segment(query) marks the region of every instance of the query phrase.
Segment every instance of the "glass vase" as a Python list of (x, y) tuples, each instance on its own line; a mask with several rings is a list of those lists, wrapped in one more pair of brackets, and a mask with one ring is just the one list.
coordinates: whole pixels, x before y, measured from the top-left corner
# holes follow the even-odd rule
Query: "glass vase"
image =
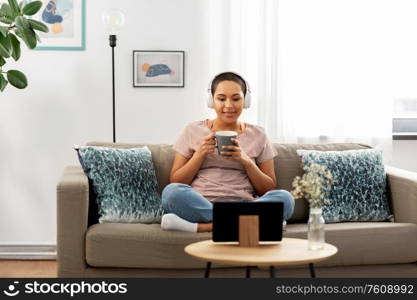
[(322, 208), (310, 208), (310, 212), (308, 222), (308, 250), (319, 250), (324, 247), (325, 239), (325, 223), (324, 219), (322, 215)]

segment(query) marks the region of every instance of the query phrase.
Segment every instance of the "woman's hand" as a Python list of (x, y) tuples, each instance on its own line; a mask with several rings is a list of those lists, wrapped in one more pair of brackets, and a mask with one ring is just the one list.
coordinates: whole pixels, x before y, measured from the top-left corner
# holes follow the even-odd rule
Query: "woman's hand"
[(252, 163), (252, 161), (249, 156), (245, 153), (243, 149), (242, 149), (238, 140), (234, 138), (231, 138), (231, 141), (235, 143), (235, 146), (223, 146), (224, 149), (228, 149), (232, 150), (231, 152), (225, 151), (221, 151), (221, 155), (228, 159), (231, 159), (236, 160), (242, 163), (242, 165), (246, 166), (248, 164)]
[(195, 154), (196, 154), (204, 158), (209, 154), (210, 154), (214, 153), (215, 149), (216, 143), (214, 136), (214, 133), (212, 132), (201, 141), (200, 144), (199, 148), (196, 150)]

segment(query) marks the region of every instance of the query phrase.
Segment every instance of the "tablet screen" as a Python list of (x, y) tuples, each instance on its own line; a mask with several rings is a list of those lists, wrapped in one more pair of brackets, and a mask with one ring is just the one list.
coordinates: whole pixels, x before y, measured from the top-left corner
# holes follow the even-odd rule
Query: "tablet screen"
[(230, 242), (239, 241), (239, 215), (259, 215), (259, 241), (282, 241), (283, 203), (278, 202), (260, 201), (220, 201), (213, 203), (213, 231), (212, 238), (214, 242)]

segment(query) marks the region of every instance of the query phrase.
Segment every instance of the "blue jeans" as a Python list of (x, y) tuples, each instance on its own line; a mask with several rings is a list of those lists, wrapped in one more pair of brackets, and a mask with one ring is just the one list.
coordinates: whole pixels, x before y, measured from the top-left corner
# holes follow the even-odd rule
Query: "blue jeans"
[[(186, 220), (193, 223), (208, 223), (212, 221), (212, 214), (213, 204), (196, 191), (189, 185), (180, 183), (179, 183), (172, 183), (165, 187), (162, 193), (162, 206), (166, 213), (173, 213)], [(284, 205), (283, 215), (285, 220), (291, 217), (294, 209), (295, 202), (291, 194), (285, 190), (270, 190), (261, 197), (254, 201), (271, 201), (282, 202)]]

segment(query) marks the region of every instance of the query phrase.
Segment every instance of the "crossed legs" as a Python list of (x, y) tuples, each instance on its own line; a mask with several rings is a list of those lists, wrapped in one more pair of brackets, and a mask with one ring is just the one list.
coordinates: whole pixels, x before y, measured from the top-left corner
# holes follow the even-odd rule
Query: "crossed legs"
[[(162, 207), (168, 214), (164, 216), (161, 225), (163, 229), (172, 230), (176, 230), (204, 232), (212, 231), (212, 212), (213, 204), (200, 194), (189, 185), (180, 183), (173, 183), (166, 186), (162, 193)], [(287, 220), (292, 215), (294, 208), (294, 200), (290, 193), (284, 190), (271, 190), (254, 201), (275, 201), (284, 203), (284, 220)], [(184, 223), (178, 225), (179, 220), (172, 216), (173, 214), (186, 221), (193, 224), (197, 223), (197, 226), (193, 225), (193, 226)]]

